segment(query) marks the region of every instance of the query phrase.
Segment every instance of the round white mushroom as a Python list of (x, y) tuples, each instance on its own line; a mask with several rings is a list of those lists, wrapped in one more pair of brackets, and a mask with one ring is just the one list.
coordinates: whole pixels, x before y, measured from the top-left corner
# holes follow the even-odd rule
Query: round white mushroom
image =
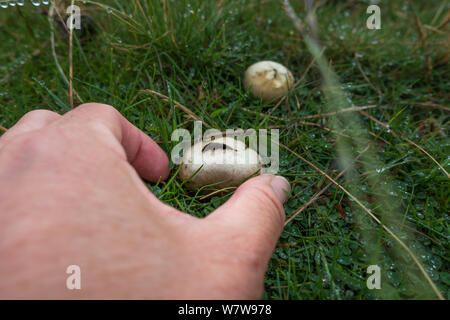
[(206, 142), (202, 141), (196, 143), (186, 150), (183, 156), (181, 168), (179, 172), (179, 178), (184, 181), (190, 178), (186, 185), (189, 189), (196, 189), (207, 185), (214, 184), (214, 188), (221, 188), (235, 186), (254, 174), (259, 174), (262, 167), (262, 162), (260, 157), (256, 151), (246, 146), (244, 142), (232, 137), (221, 137)]
[(269, 61), (262, 61), (249, 66), (245, 73), (244, 82), (245, 88), (251, 92), (255, 96), (262, 99), (264, 101), (269, 101), (286, 95), (289, 89), (292, 88), (294, 79), (292, 73), (285, 67), (277, 62)]

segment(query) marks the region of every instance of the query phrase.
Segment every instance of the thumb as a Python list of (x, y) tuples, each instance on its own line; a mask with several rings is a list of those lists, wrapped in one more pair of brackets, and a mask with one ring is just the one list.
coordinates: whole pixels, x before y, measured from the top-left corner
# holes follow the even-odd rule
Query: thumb
[(213, 223), (222, 231), (233, 240), (233, 244), (237, 246), (241, 249), (245, 248), (250, 253), (260, 255), (265, 260), (269, 259), (280, 235), (282, 231), (285, 219), (285, 215), (283, 204), (287, 199), (290, 188), (289, 182), (284, 177), (265, 174), (248, 180), (239, 187), (228, 201), (209, 215), (206, 219)]

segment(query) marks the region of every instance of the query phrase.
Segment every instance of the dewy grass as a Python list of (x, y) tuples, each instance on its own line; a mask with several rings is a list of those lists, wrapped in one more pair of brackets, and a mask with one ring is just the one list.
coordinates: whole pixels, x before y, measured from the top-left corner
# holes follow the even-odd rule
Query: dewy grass
[[(293, 193), (285, 205), (288, 220), (271, 260), (266, 276), (264, 299), (368, 299), (387, 298), (400, 299), (437, 298), (436, 294), (408, 253), (357, 204), (356, 199), (394, 233), (415, 255), (439, 291), (448, 298), (450, 293), (449, 222), (450, 182), (441, 169), (425, 154), (406, 141), (395, 137), (392, 132), (417, 144), (448, 171), (450, 167), (448, 129), (448, 63), (445, 16), (449, 6), (437, 0), (423, 2), (387, 1), (380, 2), (382, 25), (380, 30), (367, 30), (366, 25), (368, 3), (352, 1), (316, 1), (317, 33), (324, 59), (317, 60), (284, 11), (282, 1), (182, 1), (109, 0), (105, 1), (75, 1), (96, 23), (96, 34), (81, 40), (76, 29), (73, 36), (73, 103), (96, 101), (114, 105), (129, 121), (155, 139), (169, 155), (174, 144), (170, 140), (171, 133), (178, 128), (192, 129), (195, 118), (221, 131), (230, 128), (280, 129), (280, 144), (292, 151), (280, 147), (280, 174), (289, 178)], [(47, 15), (48, 6), (33, 7), (27, 1), (23, 7), (0, 8), (0, 134), (31, 109), (44, 108), (63, 113), (70, 109), (69, 87), (62, 74), (69, 80), (69, 42), (56, 25), (59, 18), (54, 16), (54, 47), (50, 40), (50, 28)], [(298, 84), (280, 104), (263, 103), (245, 92), (242, 81), (246, 67), (260, 60), (274, 60), (291, 69)], [(195, 216), (204, 217), (226, 201), (234, 190), (204, 196), (187, 191), (176, 178), (165, 183), (147, 184), (150, 190), (166, 203)], [(381, 290), (369, 290), (366, 285), (368, 265), (379, 265), (382, 274)], [(303, 1), (297, 0), (292, 3), (302, 21), (307, 21)], [(350, 106), (365, 107), (373, 107), (331, 114)], [(328, 187), (329, 181), (325, 174), (337, 182)], [(305, 163), (298, 156), (316, 166), (318, 170)], [(346, 168), (346, 176), (337, 177)], [(171, 164), (172, 174), (178, 168)], [(301, 207), (303, 212), (293, 216)], [(62, 75), (55, 62), (61, 65)]]
[[(411, 279), (417, 279), (417, 271), (421, 272), (438, 298), (444, 299), (442, 295), (419, 261), (415, 252), (408, 246), (411, 236), (409, 230), (396, 229), (403, 234), (400, 238), (392, 229), (403, 219), (400, 211), (401, 205), (393, 195), (395, 193), (393, 185), (388, 182), (388, 178), (380, 169), (386, 165), (378, 159), (372, 148), (366, 149), (371, 143), (366, 129), (356, 115), (350, 112), (340, 114), (340, 110), (353, 107), (351, 101), (345, 93), (336, 75), (322, 54), (317, 40), (306, 34), (299, 19), (295, 14), (289, 0), (285, 0), (284, 5), (287, 13), (304, 39), (307, 46), (317, 63), (323, 78), (323, 90), (328, 102), (327, 106), (329, 111), (339, 113), (332, 122), (335, 130), (339, 132), (344, 132), (353, 139), (337, 139), (337, 150), (338, 160), (342, 169), (349, 168), (346, 177), (349, 192), (328, 176), (327, 177), (341, 189), (391, 236), (397, 241), (401, 248), (394, 246), (396, 258), (404, 263), (396, 265)], [(369, 256), (369, 260), (374, 264), (380, 260), (380, 252), (377, 231), (363, 215), (365, 213), (353, 206), (357, 214), (357, 220), (365, 241), (365, 249)], [(372, 190), (367, 191), (378, 195), (375, 203), (376, 213), (380, 215), (381, 220), (359, 200), (364, 195), (359, 188), (362, 184), (354, 162), (354, 155), (362, 152), (364, 150), (362, 163), (367, 172), (371, 172), (367, 177), (367, 183)], [(425, 298), (431, 298), (431, 292), (419, 282), (415, 282), (410, 289), (416, 293), (416, 297)], [(317, 30), (316, 20), (314, 12), (307, 12), (310, 30)], [(385, 287), (377, 293), (382, 297), (392, 296), (392, 293), (386, 291), (392, 288)], [(406, 252), (417, 266), (418, 270), (412, 269), (408, 257), (404, 256)]]

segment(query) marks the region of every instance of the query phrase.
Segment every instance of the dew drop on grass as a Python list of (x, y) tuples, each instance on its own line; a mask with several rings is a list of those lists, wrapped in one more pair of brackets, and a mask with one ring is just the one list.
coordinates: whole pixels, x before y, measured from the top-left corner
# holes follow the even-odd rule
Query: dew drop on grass
[(398, 287), (401, 283), (401, 276), (398, 272), (390, 271), (388, 272), (387, 273), (387, 277), (390, 281), (390, 282), (394, 287)]
[(3, 8), (7, 8), (8, 6), (8, 2), (0, 2), (0, 7)]
[(35, 6), (40, 6), (41, 3), (40, 0), (31, 0), (32, 5)]

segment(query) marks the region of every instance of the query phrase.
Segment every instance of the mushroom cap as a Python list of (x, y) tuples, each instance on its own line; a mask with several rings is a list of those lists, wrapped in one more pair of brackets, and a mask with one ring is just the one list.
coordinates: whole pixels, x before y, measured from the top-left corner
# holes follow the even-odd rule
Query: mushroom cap
[(262, 61), (254, 64), (247, 68), (244, 78), (244, 87), (248, 90), (255, 96), (262, 99), (264, 101), (272, 100), (280, 97), (286, 95), (289, 89), (292, 88), (294, 79), (292, 73), (285, 67), (277, 62), (269, 61)]
[(186, 185), (190, 189), (199, 188), (209, 184), (222, 183), (212, 186), (215, 188), (223, 188), (237, 185), (247, 178), (256, 173), (259, 173), (262, 167), (262, 162), (258, 153), (254, 150), (246, 146), (245, 143), (233, 137), (221, 137), (206, 142), (202, 141), (196, 143), (186, 150), (182, 160), (181, 168), (179, 172), (179, 179), (184, 180), (192, 177)]

